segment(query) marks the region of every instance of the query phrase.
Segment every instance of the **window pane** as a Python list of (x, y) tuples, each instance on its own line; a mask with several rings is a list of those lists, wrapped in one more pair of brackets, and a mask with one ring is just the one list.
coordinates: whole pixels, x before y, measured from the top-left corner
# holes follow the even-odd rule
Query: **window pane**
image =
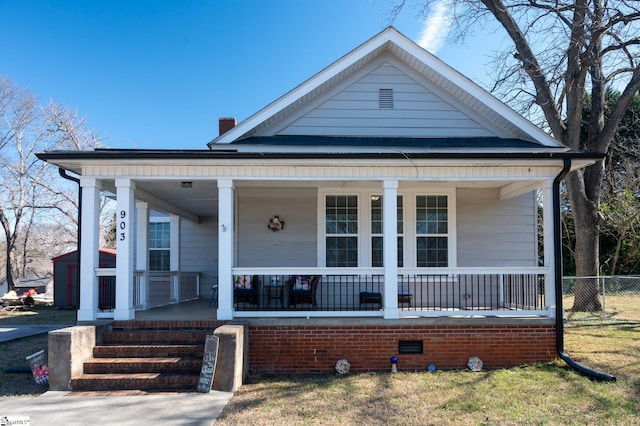
[(448, 233), (448, 209), (447, 205), (448, 201), (446, 196), (418, 196), (416, 199), (416, 232), (419, 234), (444, 234)]
[(403, 221), (403, 197), (398, 195), (397, 200), (397, 233), (399, 234), (403, 234), (403, 228), (404, 230)]
[(153, 222), (149, 224), (149, 248), (170, 248), (170, 223), (166, 222)]
[(371, 266), (374, 267), (383, 267), (383, 237), (372, 237), (372, 241)]
[(383, 231), (382, 226), (382, 196), (371, 196), (371, 234), (382, 234)]
[(326, 196), (325, 219), (325, 233), (330, 234), (357, 234), (358, 230), (358, 221), (357, 196)]
[(444, 267), (448, 266), (448, 241), (447, 237), (417, 237), (417, 267)]
[(357, 267), (358, 250), (357, 245), (357, 237), (326, 237), (326, 267)]
[(166, 271), (170, 270), (170, 250), (151, 250), (149, 253), (149, 266), (150, 270), (155, 271)]

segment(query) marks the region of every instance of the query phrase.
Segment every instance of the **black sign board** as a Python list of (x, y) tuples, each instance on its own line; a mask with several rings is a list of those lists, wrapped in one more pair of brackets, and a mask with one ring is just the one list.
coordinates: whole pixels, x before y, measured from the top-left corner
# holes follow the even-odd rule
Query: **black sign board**
[(218, 336), (210, 335), (206, 335), (205, 347), (201, 371), (197, 389), (199, 392), (208, 393), (210, 392), (215, 372), (219, 340)]

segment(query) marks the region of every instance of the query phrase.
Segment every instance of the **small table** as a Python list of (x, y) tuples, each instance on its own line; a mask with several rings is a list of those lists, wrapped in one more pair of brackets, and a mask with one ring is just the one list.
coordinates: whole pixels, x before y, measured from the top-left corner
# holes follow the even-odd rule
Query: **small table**
[(271, 307), (271, 299), (280, 300), (282, 306), (284, 309), (284, 298), (286, 285), (279, 284), (277, 285), (268, 285), (264, 286), (266, 294), (267, 304), (268, 307)]

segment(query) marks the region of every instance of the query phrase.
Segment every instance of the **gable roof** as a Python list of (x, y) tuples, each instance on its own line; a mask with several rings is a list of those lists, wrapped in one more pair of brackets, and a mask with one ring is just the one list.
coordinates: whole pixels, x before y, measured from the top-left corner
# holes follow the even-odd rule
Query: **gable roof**
[[(352, 82), (361, 77), (364, 70), (385, 65), (408, 72), (417, 82), (437, 95), (442, 103), (450, 103), (463, 111), (468, 122), (479, 123), (475, 134), (469, 133), (469, 139), (463, 142), (463, 131), (453, 135), (457, 137), (440, 144), (439, 148), (451, 148), (468, 149), (474, 139), (492, 137), (495, 143), (499, 139), (522, 140), (517, 145), (519, 150), (528, 142), (532, 143), (528, 148), (558, 151), (569, 149), (483, 89), (400, 33), (390, 26), (378, 34), (303, 83), (208, 144), (210, 149), (228, 149), (230, 144), (236, 145), (240, 143), (246, 148), (253, 145), (260, 145), (263, 150), (270, 145), (281, 145), (283, 135), (310, 135), (285, 126), (292, 123), (291, 117), (301, 117), (321, 101), (341, 90), (346, 82)], [(366, 142), (378, 147), (384, 144), (374, 141), (371, 134), (315, 135), (316, 136), (343, 136), (342, 146), (353, 145), (362, 147)], [(395, 147), (402, 138), (405, 144), (411, 137), (443, 139), (443, 135), (391, 135), (383, 133), (377, 136), (393, 138)], [(506, 148), (501, 141), (489, 147), (485, 143), (490, 139), (483, 139), (485, 146), (473, 145), (474, 147), (495, 149)], [(310, 147), (308, 140), (299, 142), (289, 141), (287, 146)], [(489, 131), (482, 132), (481, 125), (492, 127)], [(417, 145), (409, 142), (408, 146)], [(330, 145), (335, 149), (336, 143)]]

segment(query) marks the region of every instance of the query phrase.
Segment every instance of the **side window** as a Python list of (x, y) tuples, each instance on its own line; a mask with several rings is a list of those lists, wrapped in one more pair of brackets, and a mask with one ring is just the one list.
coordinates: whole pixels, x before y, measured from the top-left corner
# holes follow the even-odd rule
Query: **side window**
[(326, 267), (358, 267), (358, 197), (355, 195), (327, 195), (325, 198), (325, 227)]
[(424, 195), (416, 196), (416, 267), (447, 267), (449, 263), (448, 257), (449, 235), (448, 197), (445, 195)]
[(151, 222), (149, 225), (149, 269), (152, 271), (170, 271), (170, 222)]
[[(371, 197), (371, 267), (383, 267), (383, 203), (383, 197), (379, 195), (375, 195)], [(397, 198), (397, 222), (398, 244), (398, 267), (403, 267), (404, 261), (404, 253), (403, 246), (404, 240), (403, 235), (404, 231), (403, 212), (403, 198), (400, 194)]]

